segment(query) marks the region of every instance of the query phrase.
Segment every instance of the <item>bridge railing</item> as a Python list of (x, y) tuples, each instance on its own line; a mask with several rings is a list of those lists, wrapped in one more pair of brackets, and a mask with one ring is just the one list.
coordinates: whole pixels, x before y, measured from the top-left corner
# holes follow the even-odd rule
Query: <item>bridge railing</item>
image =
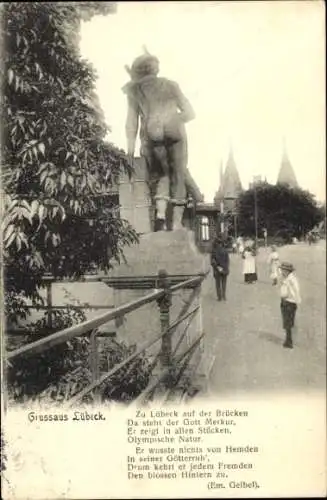
[[(175, 387), (194, 354), (200, 346), (204, 336), (202, 331), (194, 338), (185, 342), (190, 327), (200, 309), (199, 301), (191, 310), (191, 306), (200, 298), (201, 284), (207, 274), (201, 274), (191, 277), (170, 277), (163, 269), (154, 280), (155, 290), (137, 299), (119, 306), (99, 316), (49, 335), (7, 353), (7, 361), (11, 362), (32, 355), (40, 354), (57, 345), (65, 343), (72, 339), (85, 335), (90, 335), (90, 365), (92, 377), (91, 383), (70, 399), (68, 404), (72, 406), (83, 401), (85, 397), (91, 395), (97, 398), (99, 387), (110, 383), (110, 379), (116, 374), (125, 370), (124, 377), (128, 374), (139, 356), (153, 346), (161, 341), (159, 349), (151, 368), (159, 365), (159, 371), (153, 371), (149, 384), (136, 400), (144, 402), (153, 396), (158, 386), (164, 387), (167, 395)], [(158, 302), (160, 317), (160, 332), (155, 333), (150, 332), (145, 336), (146, 340), (130, 355), (120, 363), (116, 364), (109, 372), (100, 373), (99, 347), (98, 338), (98, 328), (110, 321), (120, 318), (152, 302)], [(175, 293), (187, 289), (192, 289), (192, 293), (184, 303), (175, 320), (171, 322), (170, 317), (171, 308)], [(187, 323), (173, 345), (173, 337), (179, 330), (179, 325)], [(184, 352), (179, 351), (186, 345)], [(130, 285), (133, 288), (132, 279)]]

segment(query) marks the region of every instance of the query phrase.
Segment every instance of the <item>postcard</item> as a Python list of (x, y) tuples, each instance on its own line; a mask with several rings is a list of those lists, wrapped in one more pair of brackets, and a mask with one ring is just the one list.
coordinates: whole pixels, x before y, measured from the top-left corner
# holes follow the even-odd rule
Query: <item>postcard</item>
[(326, 331), (325, 44), (324, 3), (318, 0), (253, 2), (2, 2), (2, 74), (1, 205), (2, 395), (1, 458), (2, 496), (5, 500), (163, 498), (210, 498), (317, 497), (326, 495)]

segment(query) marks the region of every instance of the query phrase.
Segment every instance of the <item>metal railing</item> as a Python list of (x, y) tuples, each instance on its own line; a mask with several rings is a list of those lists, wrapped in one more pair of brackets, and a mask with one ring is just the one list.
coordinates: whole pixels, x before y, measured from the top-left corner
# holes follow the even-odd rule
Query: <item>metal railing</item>
[[(191, 277), (187, 276), (169, 277), (165, 270), (160, 270), (157, 277), (146, 277), (145, 288), (149, 287), (149, 279), (156, 290), (142, 297), (115, 308), (97, 317), (54, 333), (9, 352), (6, 357), (9, 362), (32, 355), (39, 354), (57, 345), (65, 343), (72, 339), (85, 335), (90, 335), (90, 365), (92, 377), (92, 382), (69, 400), (70, 407), (81, 401), (90, 394), (96, 394), (97, 389), (109, 382), (112, 377), (124, 368), (130, 369), (131, 364), (145, 351), (161, 340), (161, 345), (152, 367), (159, 363), (160, 367), (159, 373), (154, 374), (147, 387), (137, 399), (139, 401), (144, 401), (154, 394), (155, 389), (162, 383), (169, 393), (202, 341), (204, 335), (201, 331), (197, 338), (187, 343), (187, 349), (182, 353), (178, 353), (187, 335), (190, 326), (200, 308), (199, 304), (191, 310), (189, 309), (196, 299), (200, 297), (201, 284), (205, 277), (205, 273)], [(156, 334), (150, 332), (144, 337), (148, 339), (143, 343), (130, 355), (120, 363), (116, 364), (110, 371), (100, 374), (98, 328), (110, 321), (121, 318), (127, 314), (153, 302), (157, 302), (160, 314), (160, 332)], [(184, 303), (176, 319), (171, 323), (170, 316), (173, 296), (176, 292), (187, 289), (192, 289), (192, 293)], [(172, 339), (179, 326), (188, 320), (173, 349)], [(133, 288), (131, 277), (129, 284), (125, 284), (125, 288)], [(141, 287), (139, 282), (136, 288)], [(136, 277), (136, 281), (141, 281)], [(184, 365), (180, 366), (183, 361)]]
[[(45, 305), (25, 305), (26, 309), (36, 311), (45, 311), (46, 315), (46, 331), (38, 334), (47, 336), (54, 328), (53, 323), (53, 315), (54, 311), (64, 311), (68, 308), (75, 310), (106, 310), (113, 309), (115, 305), (109, 304), (91, 304), (87, 303), (79, 304), (69, 304), (69, 303), (57, 305), (53, 303), (53, 290), (52, 285), (57, 284), (76, 283), (76, 280), (68, 278), (57, 279), (50, 275), (45, 275), (42, 280), (42, 284), (46, 291)], [(77, 281), (83, 283), (103, 283), (110, 287), (115, 289), (144, 290), (156, 288), (157, 276), (148, 275), (140, 276), (124, 276), (124, 278), (115, 278), (106, 276), (94, 275), (84, 275)], [(27, 327), (15, 328), (8, 328), (7, 334), (20, 336), (24, 335), (31, 336), (35, 335), (34, 331), (29, 329), (27, 324)], [(194, 277), (194, 275), (170, 275), (170, 285), (176, 284)], [(191, 285), (186, 285), (186, 288)]]

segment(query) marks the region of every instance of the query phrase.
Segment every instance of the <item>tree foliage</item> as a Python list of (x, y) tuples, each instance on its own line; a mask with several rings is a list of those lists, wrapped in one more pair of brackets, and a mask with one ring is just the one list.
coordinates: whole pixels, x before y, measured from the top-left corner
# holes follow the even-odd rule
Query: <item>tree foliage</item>
[(17, 294), (36, 299), (38, 287), (45, 272), (49, 272), (56, 276), (79, 276), (95, 265), (102, 270), (109, 270), (113, 259), (119, 260), (123, 254), (123, 246), (137, 241), (136, 233), (126, 221), (120, 219), (117, 204), (112, 192), (120, 172), (130, 168), (125, 153), (104, 139), (108, 131), (95, 92), (96, 74), (90, 63), (81, 58), (74, 34), (78, 30), (80, 21), (98, 13), (103, 14), (114, 11), (114, 4), (110, 2), (10, 2), (2, 5), (2, 31), (4, 68), (2, 114), (3, 132), (2, 155), (3, 223), (3, 246), (7, 297)]
[(255, 220), (254, 209), (256, 196), (258, 220), (258, 233), (261, 234), (265, 227), (270, 236), (282, 234), (287, 234), (298, 238), (314, 227), (321, 219), (321, 212), (314, 197), (311, 193), (300, 188), (291, 188), (287, 185), (279, 184), (275, 185), (271, 185), (267, 183), (263, 183), (242, 193), (238, 201), (238, 224), (239, 232), (245, 236), (254, 236), (255, 232)]

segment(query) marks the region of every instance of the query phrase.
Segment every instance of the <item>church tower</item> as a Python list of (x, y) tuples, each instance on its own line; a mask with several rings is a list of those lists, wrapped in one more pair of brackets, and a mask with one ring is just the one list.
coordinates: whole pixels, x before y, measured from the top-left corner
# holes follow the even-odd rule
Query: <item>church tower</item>
[(220, 211), (220, 233), (225, 235), (232, 234), (236, 237), (237, 235), (237, 200), (242, 191), (242, 186), (233, 153), (232, 147), (230, 147), (229, 155), (226, 164), (225, 171), (223, 171), (223, 167), (221, 163), (220, 168), (220, 186), (214, 198), (214, 205), (219, 207)]
[(230, 149), (229, 155), (224, 172), (221, 164), (220, 169), (220, 184), (219, 189), (216, 194), (214, 200), (214, 205), (219, 205), (222, 200), (232, 209), (235, 204), (236, 199), (237, 199), (242, 191), (242, 186), (233, 153), (232, 146)]
[(277, 184), (285, 184), (289, 185), (289, 187), (293, 188), (298, 187), (298, 183), (291, 163), (288, 156), (285, 139), (283, 141), (283, 150), (281, 166), (279, 172), (277, 182)]

